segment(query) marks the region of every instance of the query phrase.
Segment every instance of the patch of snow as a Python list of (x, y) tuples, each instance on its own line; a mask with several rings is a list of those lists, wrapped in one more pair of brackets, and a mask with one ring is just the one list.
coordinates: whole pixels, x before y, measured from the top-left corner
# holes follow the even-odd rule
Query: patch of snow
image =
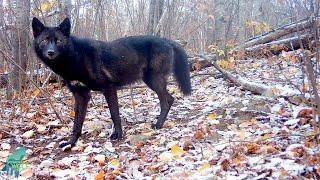
[(283, 124), (288, 126), (295, 125), (301, 120), (299, 119), (292, 119), (287, 121)]

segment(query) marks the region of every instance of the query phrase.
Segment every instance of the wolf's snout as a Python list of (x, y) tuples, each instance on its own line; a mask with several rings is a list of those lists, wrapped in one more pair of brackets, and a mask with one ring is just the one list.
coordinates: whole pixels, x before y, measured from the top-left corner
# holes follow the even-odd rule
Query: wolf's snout
[(49, 57), (50, 57), (54, 56), (55, 52), (52, 50), (48, 50), (47, 53)]

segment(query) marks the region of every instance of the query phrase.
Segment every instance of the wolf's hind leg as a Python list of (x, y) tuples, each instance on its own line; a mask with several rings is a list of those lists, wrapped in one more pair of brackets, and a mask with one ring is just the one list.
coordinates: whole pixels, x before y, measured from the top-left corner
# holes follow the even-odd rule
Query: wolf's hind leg
[(163, 125), (167, 117), (167, 115), (173, 103), (174, 99), (169, 93), (166, 88), (167, 83), (167, 79), (165, 75), (159, 73), (147, 72), (144, 77), (144, 81), (147, 85), (149, 87), (154, 91), (155, 91), (159, 99), (160, 103), (160, 107), (161, 109), (160, 114), (156, 123), (152, 125), (153, 128), (158, 129), (162, 128)]
[(114, 86), (110, 85), (109, 87), (105, 89), (103, 93), (105, 97), (108, 104), (111, 116), (114, 126), (114, 131), (112, 135), (111, 134), (111, 139), (114, 140), (121, 139), (122, 137), (122, 130), (121, 121), (119, 113), (119, 109), (117, 93), (117, 88)]

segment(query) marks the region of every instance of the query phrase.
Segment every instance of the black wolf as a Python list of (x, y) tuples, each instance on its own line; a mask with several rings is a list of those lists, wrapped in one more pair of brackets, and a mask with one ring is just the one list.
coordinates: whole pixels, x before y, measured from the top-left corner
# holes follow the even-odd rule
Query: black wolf
[(68, 87), (73, 94), (75, 101), (75, 115), (72, 136), (69, 142), (61, 144), (60, 147), (64, 147), (68, 145), (74, 146), (77, 140), (80, 136), (87, 109), (88, 102), (90, 98), (90, 90), (99, 91), (103, 93), (109, 106), (111, 117), (114, 124), (114, 131), (110, 138), (114, 140), (122, 138), (122, 130), (118, 104), (117, 89), (122, 86), (139, 80), (143, 80), (149, 88), (156, 92), (160, 101), (161, 111), (157, 121), (152, 127), (158, 129), (162, 127), (165, 121), (170, 108), (173, 103), (174, 99), (168, 92), (166, 88), (167, 84), (167, 77), (172, 70), (182, 92), (186, 95), (191, 94), (190, 73), (186, 53), (180, 45), (168, 39), (151, 36), (134, 36), (123, 38), (110, 42), (105, 42), (87, 39), (81, 39), (70, 35), (71, 24), (67, 17), (58, 27), (45, 27), (37, 18), (33, 18), (32, 25), (34, 37), (34, 48), (37, 55), (44, 63), (65, 80)]

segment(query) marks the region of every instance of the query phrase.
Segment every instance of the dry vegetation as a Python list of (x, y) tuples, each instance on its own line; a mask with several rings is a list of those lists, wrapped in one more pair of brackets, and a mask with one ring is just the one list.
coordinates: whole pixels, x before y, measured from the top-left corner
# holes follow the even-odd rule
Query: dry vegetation
[[(319, 126), (320, 100), (318, 93), (319, 85), (319, 57), (319, 1), (313, 0), (133, 0), (0, 0), (0, 176), (36, 179), (73, 178), (102, 179), (183, 178), (252, 179), (320, 179), (320, 130)], [(146, 88), (144, 84), (137, 83), (118, 92), (121, 117), (124, 122), (125, 138), (117, 142), (112, 142), (108, 139), (113, 129), (107, 104), (101, 94), (93, 94), (83, 131), (83, 135), (77, 145), (71, 151), (63, 152), (58, 147), (59, 142), (70, 135), (74, 114), (72, 107), (74, 102), (71, 94), (58, 77), (40, 62), (33, 53), (32, 44), (33, 37), (30, 28), (30, 21), (34, 15), (50, 26), (54, 26), (67, 16), (72, 19), (72, 31), (74, 35), (107, 41), (130, 35), (146, 34), (170, 38), (180, 42), (188, 52), (192, 78), (193, 91), (191, 96), (183, 97), (176, 87), (175, 82), (170, 80), (168, 89), (176, 99), (163, 129), (156, 131), (150, 128), (150, 122), (154, 121), (159, 110), (156, 94)], [(15, 156), (18, 166), (8, 166), (8, 160)]]

